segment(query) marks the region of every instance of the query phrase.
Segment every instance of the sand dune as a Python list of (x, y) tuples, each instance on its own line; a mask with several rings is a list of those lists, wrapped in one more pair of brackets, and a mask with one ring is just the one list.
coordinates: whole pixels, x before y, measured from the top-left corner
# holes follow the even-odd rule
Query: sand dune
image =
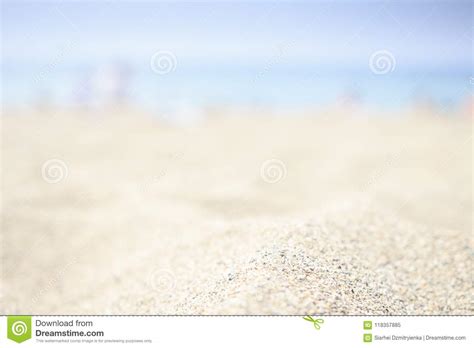
[(176, 126), (146, 117), (138, 112), (98, 114), (94, 117), (77, 112), (56, 111), (39, 114), (6, 113), (2, 121), (2, 256), (1, 307), (4, 313), (65, 314), (391, 314), (472, 314), (472, 130), (470, 121), (456, 118), (424, 117), (346, 117), (333, 113), (312, 113), (264, 116), (246, 111), (246, 116), (223, 117), (222, 113), (194, 124)]

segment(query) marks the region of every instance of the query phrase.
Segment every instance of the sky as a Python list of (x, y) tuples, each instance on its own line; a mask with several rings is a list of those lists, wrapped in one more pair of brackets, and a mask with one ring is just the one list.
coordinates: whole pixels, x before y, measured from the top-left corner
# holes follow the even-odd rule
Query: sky
[(264, 64), (283, 56), (286, 64), (327, 64), (348, 67), (364, 65), (372, 52), (384, 49), (393, 53), (400, 68), (420, 67), (471, 69), (472, 65), (473, 15), (472, 3), (468, 1), (415, 1), (344, 1), (290, 2), (286, 1), (166, 2), (98, 1), (76, 2), (70, 1), (50, 2), (2, 1), (2, 60), (4, 64), (53, 64), (58, 61), (65, 65), (96, 63), (119, 60), (138, 65), (149, 60), (150, 56), (158, 50), (172, 51), (182, 63), (196, 66)]
[[(446, 1), (419, 0), (403, 1), (336, 0), (318, 1), (123, 1), (115, 0), (93, 1), (8, 1), (2, 1), (1, 21), (2, 37), (2, 93), (4, 102), (18, 104), (47, 99), (62, 103), (75, 101), (108, 94), (132, 94), (137, 103), (154, 105), (192, 103), (200, 105), (218, 103), (287, 103), (292, 104), (331, 103), (347, 94), (355, 94), (368, 103), (378, 103), (382, 105), (404, 105), (421, 96), (434, 99), (445, 106), (463, 103), (472, 90), (470, 79), (473, 75), (473, 1), (454, 0)], [(154, 58), (157, 52), (166, 52), (172, 67), (164, 74), (156, 71), (163, 60)], [(85, 83), (90, 96), (80, 95)]]

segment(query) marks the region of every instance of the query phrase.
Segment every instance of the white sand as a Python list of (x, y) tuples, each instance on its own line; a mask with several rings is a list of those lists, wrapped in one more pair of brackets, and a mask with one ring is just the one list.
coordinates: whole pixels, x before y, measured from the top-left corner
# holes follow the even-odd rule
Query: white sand
[[(139, 115), (102, 118), (78, 117), (47, 113), (43, 115), (6, 115), (3, 119), (2, 144), (2, 266), (0, 307), (3, 313), (67, 314), (309, 314), (472, 314), (472, 128), (469, 120), (430, 117), (397, 119), (350, 119), (331, 114), (315, 117), (275, 117), (256, 115), (231, 118), (211, 118), (198, 124), (178, 127), (148, 120)], [(60, 159), (68, 166), (61, 182), (52, 185), (42, 178), (42, 166), (48, 159)], [(271, 159), (279, 168), (266, 172), (262, 164)]]

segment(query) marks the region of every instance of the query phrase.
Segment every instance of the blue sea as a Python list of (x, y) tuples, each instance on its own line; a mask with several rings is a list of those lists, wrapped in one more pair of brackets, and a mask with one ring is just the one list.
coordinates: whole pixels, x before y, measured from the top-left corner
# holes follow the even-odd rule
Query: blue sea
[(81, 104), (101, 104), (112, 97), (153, 110), (161, 108), (172, 109), (183, 105), (199, 107), (217, 105), (257, 105), (275, 107), (297, 107), (329, 105), (349, 100), (373, 107), (390, 108), (402, 108), (418, 101), (428, 101), (443, 108), (455, 107), (466, 100), (473, 92), (472, 73), (469, 69), (426, 69), (396, 70), (383, 74), (374, 74), (369, 66), (353, 68), (329, 66), (256, 65), (223, 64), (219, 65), (181, 66), (178, 62), (172, 71), (162, 74), (155, 73), (148, 64), (128, 65), (123, 63), (117, 64), (66, 66), (60, 65), (10, 64), (2, 66), (2, 99), (5, 106), (17, 106), (43, 104), (66, 106)]

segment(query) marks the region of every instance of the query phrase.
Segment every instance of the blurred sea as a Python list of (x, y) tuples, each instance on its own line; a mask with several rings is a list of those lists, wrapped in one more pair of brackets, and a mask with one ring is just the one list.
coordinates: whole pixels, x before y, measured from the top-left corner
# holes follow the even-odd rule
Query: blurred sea
[(418, 69), (403, 71), (396, 69), (386, 74), (374, 74), (369, 66), (355, 69), (317, 66), (292, 66), (281, 64), (244, 66), (228, 65), (197, 66), (176, 64), (173, 71), (163, 74), (156, 74), (147, 61), (140, 65), (115, 64), (70, 66), (59, 65), (9, 64), (2, 65), (2, 97), (4, 106), (47, 105), (59, 106), (98, 105), (113, 99), (150, 109), (173, 110), (177, 108), (223, 105), (254, 105), (274, 107), (298, 107), (331, 105), (337, 103), (359, 103), (373, 107), (390, 108), (400, 108), (419, 102), (430, 103), (438, 107), (448, 109), (466, 101), (472, 90), (471, 71), (464, 69), (430, 70)]

